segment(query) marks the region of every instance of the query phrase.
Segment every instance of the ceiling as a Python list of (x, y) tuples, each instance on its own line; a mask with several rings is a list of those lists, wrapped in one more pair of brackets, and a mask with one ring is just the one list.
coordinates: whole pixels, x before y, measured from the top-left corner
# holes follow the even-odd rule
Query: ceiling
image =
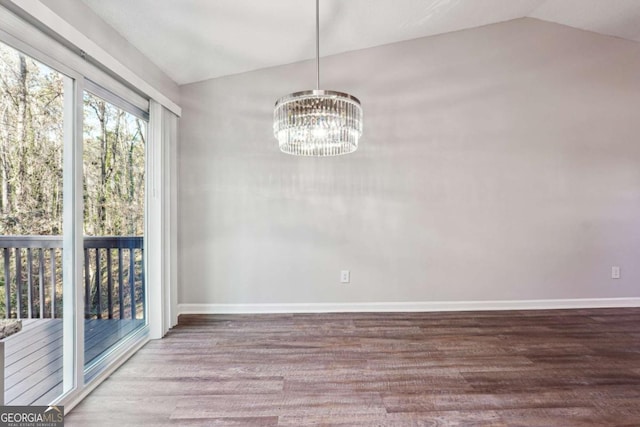
[[(309, 59), (315, 57), (315, 2), (311, 0), (105, 0), (82, 0), (177, 83), (182, 84)], [(640, 42), (640, 0), (320, 0), (321, 37), (321, 56), (329, 55), (490, 24), (523, 17), (531, 17)]]

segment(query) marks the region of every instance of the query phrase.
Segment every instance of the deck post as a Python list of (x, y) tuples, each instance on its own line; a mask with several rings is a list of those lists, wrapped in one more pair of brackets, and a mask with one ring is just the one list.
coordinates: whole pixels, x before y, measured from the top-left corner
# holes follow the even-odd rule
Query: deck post
[[(102, 319), (102, 313), (101, 284), (102, 276), (101, 261), (101, 257), (100, 248), (95, 248), (95, 268), (96, 266), (95, 275), (95, 281), (96, 289), (95, 287), (96, 296), (95, 294), (96, 310), (96, 315), (97, 319)], [(94, 301), (91, 297), (89, 301)]]
[(21, 252), (21, 248), (15, 248), (16, 282), (16, 318), (22, 318), (22, 271)]
[(40, 318), (44, 318), (45, 312), (45, 302), (44, 267), (45, 262), (44, 259), (44, 249), (40, 247), (39, 252), (39, 258), (38, 281), (39, 305), (39, 314)]
[(130, 265), (129, 272), (130, 299), (131, 309), (131, 318), (136, 320), (136, 309), (135, 286), (135, 252), (132, 243), (129, 250), (129, 261)]
[(11, 318), (11, 292), (10, 269), (10, 255), (9, 248), (4, 248), (4, 272), (5, 294), (5, 318)]

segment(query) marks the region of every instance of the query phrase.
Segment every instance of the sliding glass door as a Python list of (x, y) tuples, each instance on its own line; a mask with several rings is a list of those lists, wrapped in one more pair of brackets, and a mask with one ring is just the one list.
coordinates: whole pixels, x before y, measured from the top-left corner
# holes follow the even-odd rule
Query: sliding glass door
[(115, 346), (146, 324), (146, 295), (144, 265), (145, 193), (145, 161), (146, 139), (148, 123), (145, 113), (131, 106), (100, 88), (90, 85), (90, 89), (83, 93), (83, 177), (84, 211), (84, 311), (85, 323), (84, 360), (88, 379), (93, 375), (92, 368)]
[[(64, 65), (3, 30), (10, 27), (30, 31), (28, 25), (8, 15), (0, 15), (0, 126), (0, 321), (0, 338), (5, 354), (0, 375), (4, 380), (4, 393), (0, 405), (44, 405), (75, 400), (86, 385), (135, 345), (141, 344), (149, 336), (145, 254), (147, 155), (148, 101), (99, 70), (74, 61), (72, 52)], [(101, 83), (96, 84), (82, 73), (66, 65), (67, 61), (84, 70)], [(43, 35), (36, 32), (32, 35), (36, 41)], [(59, 55), (69, 55), (56, 46)]]

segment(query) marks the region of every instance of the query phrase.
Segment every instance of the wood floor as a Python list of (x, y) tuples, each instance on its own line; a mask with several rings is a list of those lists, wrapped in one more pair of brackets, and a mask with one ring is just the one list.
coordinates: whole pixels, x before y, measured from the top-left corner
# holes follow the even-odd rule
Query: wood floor
[(181, 316), (179, 325), (164, 339), (150, 342), (65, 418), (66, 426), (104, 425), (201, 426), (540, 426), (640, 426), (640, 309), (610, 309), (453, 313), (403, 313)]

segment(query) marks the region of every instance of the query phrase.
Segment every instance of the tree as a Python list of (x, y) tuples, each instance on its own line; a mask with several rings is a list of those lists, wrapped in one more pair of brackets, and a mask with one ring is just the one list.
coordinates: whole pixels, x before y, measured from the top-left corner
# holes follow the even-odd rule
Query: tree
[(146, 122), (112, 105), (92, 94), (86, 93), (84, 99), (85, 122), (84, 127), (84, 167), (85, 185), (84, 189), (85, 235), (142, 235), (144, 228), (144, 168), (146, 137)]
[[(15, 50), (0, 43), (0, 235), (62, 235), (63, 202), (64, 79), (62, 75)], [(91, 236), (120, 235), (139, 236), (144, 234), (144, 202), (146, 122), (90, 93), (84, 93), (83, 171), (84, 203), (84, 233)], [(11, 277), (15, 277), (15, 266), (11, 264)], [(4, 271), (0, 275), (0, 283), (4, 284)], [(95, 275), (91, 269), (84, 274)], [(0, 261), (0, 271), (5, 266)], [(63, 270), (58, 268), (57, 275)]]

